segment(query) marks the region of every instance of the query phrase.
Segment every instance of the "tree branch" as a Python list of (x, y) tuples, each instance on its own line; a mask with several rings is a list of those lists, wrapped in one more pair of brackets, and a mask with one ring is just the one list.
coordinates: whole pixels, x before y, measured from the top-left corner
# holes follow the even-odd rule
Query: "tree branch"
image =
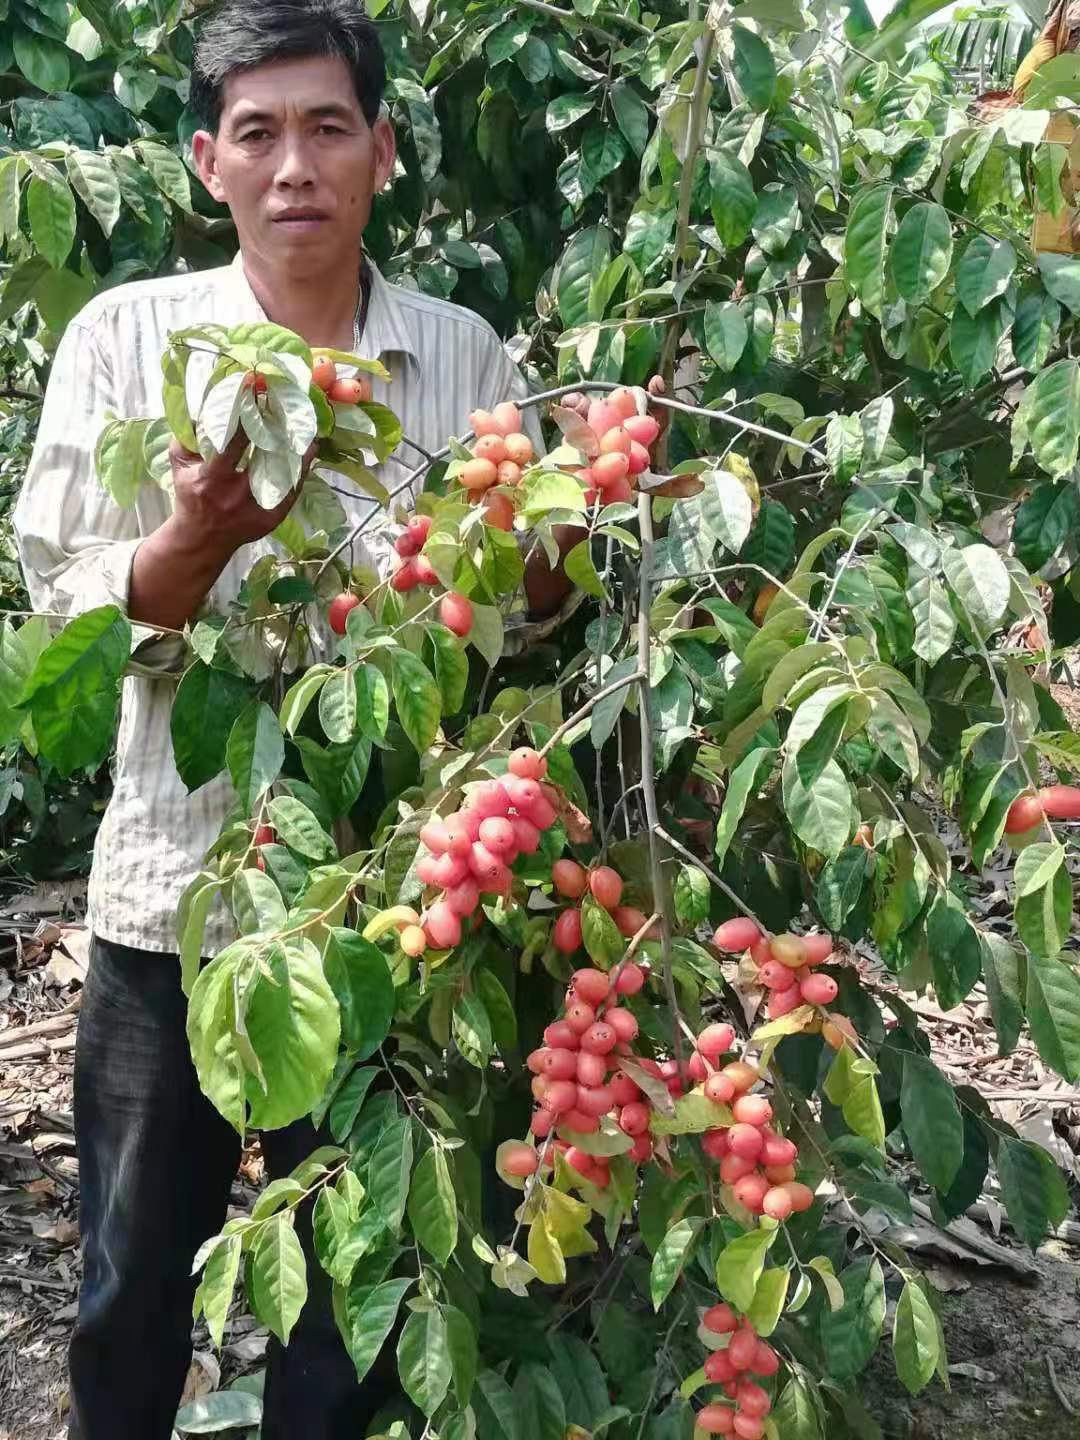
[(589, 715), (599, 701), (647, 677), (647, 671), (638, 670), (610, 684), (596, 693), (558, 727), (539, 752), (540, 756), (546, 756), (557, 743), (578, 723)]

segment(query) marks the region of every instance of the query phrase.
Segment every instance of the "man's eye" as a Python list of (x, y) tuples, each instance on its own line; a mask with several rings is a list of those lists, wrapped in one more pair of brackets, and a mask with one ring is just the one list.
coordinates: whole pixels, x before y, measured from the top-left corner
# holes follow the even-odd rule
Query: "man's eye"
[(260, 140), (267, 137), (268, 133), (265, 129), (255, 129), (244, 133), (241, 137), (241, 142)]
[(320, 131), (333, 134), (341, 134), (345, 132), (339, 126), (327, 123), (320, 124)]

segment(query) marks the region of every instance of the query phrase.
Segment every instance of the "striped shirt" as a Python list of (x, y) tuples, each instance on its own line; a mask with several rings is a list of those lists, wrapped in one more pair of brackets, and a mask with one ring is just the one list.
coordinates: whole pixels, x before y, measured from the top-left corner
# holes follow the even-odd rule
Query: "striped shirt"
[[(71, 615), (112, 603), (126, 612), (133, 559), (140, 542), (165, 522), (172, 504), (167, 492), (146, 482), (133, 508), (118, 508), (95, 477), (95, 445), (109, 412), (122, 419), (163, 415), (161, 360), (170, 333), (197, 323), (236, 324), (266, 320), (238, 258), (227, 267), (122, 285), (98, 295), (67, 327), (54, 359), (34, 451), (13, 520), (33, 608)], [(175, 915), (180, 894), (198, 871), (235, 800), (228, 776), (220, 776), (189, 795), (174, 766), (169, 720), (183, 650), (175, 636), (154, 640), (137, 628), (139, 672), (125, 677), (111, 798), (96, 841), (89, 891), (90, 924), (97, 934), (119, 943), (158, 952), (176, 951)], [(525, 384), (491, 327), (471, 311), (389, 283), (371, 265), (372, 285), (360, 356), (383, 360), (391, 381), (374, 380), (374, 399), (392, 407), (406, 436), (431, 453), (465, 430), (468, 411), (525, 395)], [(240, 547), (217, 581), (202, 612), (224, 613), (258, 557), (283, 551), (268, 539)], [(381, 517), (357, 542), (351, 559), (385, 571), (394, 532)], [(400, 483), (423, 457), (405, 442), (375, 473), (389, 489)], [(215, 954), (235, 933), (221, 906), (208, 923), (204, 953)], [(338, 495), (351, 524), (369, 514), (374, 503), (359, 493)]]

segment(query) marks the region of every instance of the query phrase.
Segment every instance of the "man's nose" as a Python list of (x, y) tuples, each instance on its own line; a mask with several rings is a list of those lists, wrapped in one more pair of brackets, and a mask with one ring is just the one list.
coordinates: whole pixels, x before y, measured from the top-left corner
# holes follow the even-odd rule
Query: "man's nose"
[(315, 180), (315, 168), (309, 147), (302, 136), (284, 134), (281, 143), (275, 177), (275, 184), (291, 188), (295, 188), (313, 184)]

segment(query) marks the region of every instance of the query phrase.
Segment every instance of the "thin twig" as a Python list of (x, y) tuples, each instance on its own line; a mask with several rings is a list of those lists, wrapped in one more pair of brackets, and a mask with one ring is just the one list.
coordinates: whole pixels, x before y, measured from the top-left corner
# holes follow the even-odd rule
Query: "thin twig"
[(692, 863), (748, 917), (754, 921), (766, 936), (770, 933), (768, 928), (760, 918), (723, 879), (702, 860), (670, 835), (664, 828), (658, 827), (657, 833), (659, 838), (687, 860)]
[(647, 671), (643, 672), (640, 669), (610, 684), (595, 694), (557, 728), (538, 753), (543, 757), (547, 755), (574, 726), (589, 715), (599, 701), (641, 680), (643, 675), (647, 678)]

